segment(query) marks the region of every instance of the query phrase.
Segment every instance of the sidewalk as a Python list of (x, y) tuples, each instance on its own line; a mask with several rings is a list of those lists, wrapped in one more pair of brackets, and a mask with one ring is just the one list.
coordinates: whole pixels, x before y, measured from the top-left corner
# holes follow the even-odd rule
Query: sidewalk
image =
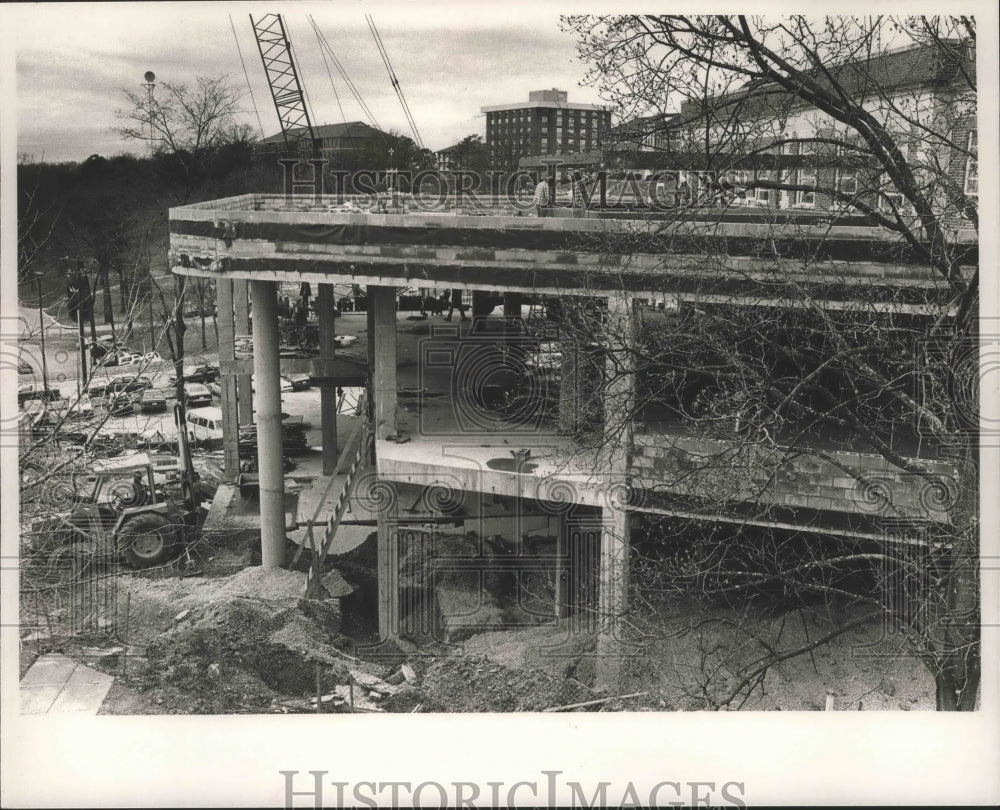
[(20, 682), (20, 700), (21, 714), (27, 715), (60, 714), (96, 715), (114, 680), (112, 676), (97, 671), (62, 654), (47, 654), (37, 659)]

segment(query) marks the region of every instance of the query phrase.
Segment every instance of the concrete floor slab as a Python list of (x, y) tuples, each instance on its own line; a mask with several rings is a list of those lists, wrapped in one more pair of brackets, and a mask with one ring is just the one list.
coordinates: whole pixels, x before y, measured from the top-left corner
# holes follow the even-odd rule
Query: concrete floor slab
[(60, 654), (49, 654), (38, 658), (20, 682), (21, 714), (57, 714), (68, 713), (96, 715), (114, 680), (112, 676), (100, 672)]
[(21, 681), (21, 684), (26, 686), (55, 685), (61, 687), (67, 682), (78, 665), (78, 662), (61, 654), (48, 654), (38, 658), (30, 668)]
[(20, 689), (20, 713), (26, 715), (47, 714), (62, 690), (62, 685), (26, 685), (22, 682)]
[(96, 715), (113, 682), (113, 678), (105, 675), (106, 680), (102, 682), (69, 682), (63, 689), (47, 713), (52, 714), (72, 713)]

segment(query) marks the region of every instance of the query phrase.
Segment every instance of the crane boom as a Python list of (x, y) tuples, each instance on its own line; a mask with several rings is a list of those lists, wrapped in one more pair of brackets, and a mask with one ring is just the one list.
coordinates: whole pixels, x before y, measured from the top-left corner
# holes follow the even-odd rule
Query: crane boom
[(279, 120), (286, 147), (289, 151), (300, 151), (304, 148), (312, 153), (316, 153), (318, 144), (308, 110), (281, 14), (266, 14), (257, 21), (249, 15)]

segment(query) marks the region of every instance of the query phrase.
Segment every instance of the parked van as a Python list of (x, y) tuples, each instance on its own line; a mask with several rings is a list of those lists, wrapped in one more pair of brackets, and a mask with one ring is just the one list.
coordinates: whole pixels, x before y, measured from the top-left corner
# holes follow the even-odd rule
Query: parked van
[(188, 410), (186, 414), (188, 437), (192, 444), (198, 444), (211, 448), (218, 448), (222, 446), (223, 432), (223, 418), (221, 409), (214, 407), (206, 407)]

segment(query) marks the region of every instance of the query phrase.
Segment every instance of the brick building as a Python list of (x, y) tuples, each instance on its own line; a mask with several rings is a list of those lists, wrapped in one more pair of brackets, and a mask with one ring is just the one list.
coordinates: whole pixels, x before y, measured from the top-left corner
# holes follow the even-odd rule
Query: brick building
[(495, 167), (514, 168), (521, 157), (581, 152), (599, 149), (611, 125), (611, 111), (599, 105), (568, 102), (568, 92), (556, 89), (531, 91), (527, 103), (486, 106), (481, 109), (486, 116), (486, 143), (490, 147)]
[[(351, 153), (358, 153), (372, 145), (380, 143), (386, 138), (386, 134), (360, 121), (347, 122), (347, 123), (323, 125), (314, 127), (315, 136), (320, 143), (320, 156), (328, 158), (336, 154)], [(278, 133), (262, 140), (256, 147), (257, 153), (279, 153), (285, 151), (285, 139), (283, 133)]]
[[(669, 122), (674, 148), (662, 165), (718, 172), (737, 188), (735, 203), (749, 206), (848, 211), (867, 205), (880, 212), (912, 217), (914, 213), (884, 172), (878, 171), (868, 144), (842, 124), (771, 83), (758, 83), (724, 95), (684, 102), (677, 117)], [(828, 77), (816, 75), (819, 84), (831, 87), (834, 82), (884, 125), (920, 182), (936, 184), (935, 194), (943, 198), (978, 195), (977, 135), (975, 117), (975, 47), (955, 42), (950, 50), (913, 45), (829, 67)], [(793, 190), (781, 190), (758, 185), (761, 181), (804, 187)], [(713, 143), (713, 153), (706, 157), (704, 143)], [(647, 142), (656, 134), (646, 133)]]

